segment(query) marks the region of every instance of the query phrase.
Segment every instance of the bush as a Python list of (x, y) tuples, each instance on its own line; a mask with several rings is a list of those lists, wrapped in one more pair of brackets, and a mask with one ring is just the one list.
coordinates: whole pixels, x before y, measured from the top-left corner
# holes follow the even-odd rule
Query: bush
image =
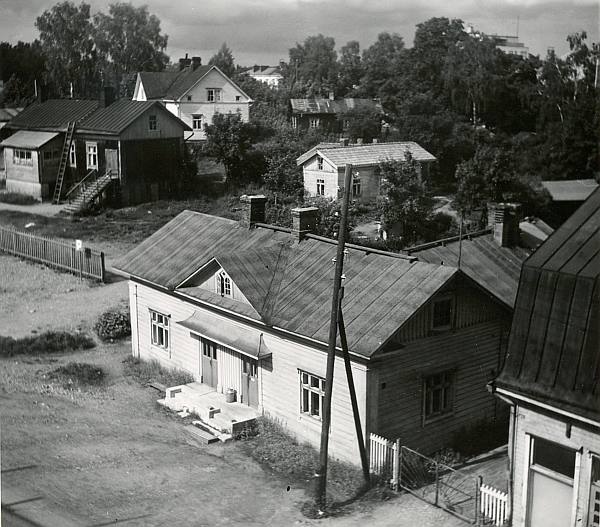
[(12, 192), (0, 192), (0, 202), (12, 204), (23, 205), (32, 205), (40, 202), (33, 197), (29, 195)]
[(48, 374), (48, 378), (61, 380), (66, 388), (93, 386), (98, 386), (103, 384), (106, 375), (103, 369), (98, 366), (86, 363), (69, 362), (69, 363), (54, 370)]
[(174, 368), (168, 368), (163, 366), (156, 360), (145, 361), (133, 356), (128, 356), (124, 362), (126, 374), (131, 376), (143, 383), (152, 382), (157, 382), (163, 384), (168, 387), (191, 383), (195, 380), (192, 374), (186, 371)]
[(119, 339), (127, 337), (131, 335), (131, 327), (129, 310), (124, 309), (122, 310), (111, 310), (104, 313), (100, 316), (94, 328), (99, 338), (104, 341)]
[(38, 335), (16, 339), (9, 337), (0, 336), (0, 357), (4, 356), (7, 357), (20, 354), (34, 354), (38, 355), (42, 354), (61, 353), (69, 352), (93, 348), (95, 344), (94, 340), (87, 335), (82, 333), (70, 333), (62, 331), (49, 331)]

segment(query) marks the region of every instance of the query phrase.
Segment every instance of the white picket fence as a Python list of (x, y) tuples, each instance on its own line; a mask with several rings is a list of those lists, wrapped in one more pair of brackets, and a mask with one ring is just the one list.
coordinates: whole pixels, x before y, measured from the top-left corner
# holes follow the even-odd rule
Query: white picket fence
[(390, 484), (393, 488), (397, 488), (398, 479), (400, 447), (399, 440), (395, 442), (372, 433), (370, 435), (370, 455), (369, 457), (371, 473), (390, 477)]
[(507, 519), (508, 494), (492, 487), (488, 485), (482, 484), (480, 487), (480, 494), (481, 514), (487, 521), (497, 526), (503, 526)]

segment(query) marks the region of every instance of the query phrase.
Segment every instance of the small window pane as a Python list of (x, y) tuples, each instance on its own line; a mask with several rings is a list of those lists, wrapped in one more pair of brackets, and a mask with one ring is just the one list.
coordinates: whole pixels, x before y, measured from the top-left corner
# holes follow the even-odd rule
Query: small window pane
[(304, 373), (302, 375), (302, 383), (304, 384), (308, 384), (308, 374)]
[(320, 397), (318, 393), (310, 392), (311, 396), (311, 403), (312, 407), (311, 410), (311, 415), (319, 416), (320, 414), (320, 409), (319, 405), (320, 401)]
[(572, 450), (552, 442), (538, 438), (534, 438), (533, 447), (533, 464), (547, 468), (570, 478), (574, 478), (576, 452)]

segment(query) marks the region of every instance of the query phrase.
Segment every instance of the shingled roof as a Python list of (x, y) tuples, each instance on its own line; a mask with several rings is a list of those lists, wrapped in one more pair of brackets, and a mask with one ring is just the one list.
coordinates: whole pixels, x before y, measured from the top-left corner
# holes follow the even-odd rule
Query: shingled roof
[(37, 130), (58, 132), (65, 131), (70, 121), (79, 121), (95, 110), (99, 105), (99, 101), (95, 100), (61, 99), (51, 99), (41, 103), (33, 103), (9, 121), (6, 125), (7, 128), (25, 130)]
[[(262, 226), (249, 230), (234, 221), (185, 210), (117, 262), (115, 267), (135, 279), (140, 279), (256, 319), (273, 326), (322, 342), (327, 343), (334, 267), (331, 262), (336, 252), (336, 242), (309, 235), (301, 243), (293, 243), (290, 231)], [(366, 248), (349, 247), (345, 267), (344, 311), (350, 351), (367, 357), (371, 356), (445, 284), (460, 271), (455, 268), (419, 262), (400, 255), (376, 253)], [(218, 262), (253, 306), (234, 301), (198, 287), (198, 282), (191, 278), (213, 261)]]
[(600, 240), (600, 189), (597, 189), (584, 203), (525, 263), (521, 276), (505, 365), (496, 383), (497, 387), (574, 414), (600, 422)]
[(307, 98), (305, 99), (290, 99), (290, 103), (293, 114), (321, 115), (322, 114), (342, 114), (352, 110), (368, 110), (377, 112), (383, 114), (383, 109), (379, 100), (354, 98), (337, 99), (333, 100), (328, 98)]

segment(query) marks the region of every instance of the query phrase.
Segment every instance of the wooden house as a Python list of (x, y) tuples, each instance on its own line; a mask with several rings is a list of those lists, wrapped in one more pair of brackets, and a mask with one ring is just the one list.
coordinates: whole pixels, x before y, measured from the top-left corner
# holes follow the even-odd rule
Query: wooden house
[(509, 444), (512, 520), (513, 527), (568, 527), (600, 525), (600, 201), (600, 190), (596, 190), (584, 203), (524, 264), (521, 274), (505, 364), (499, 376), (492, 386), (497, 396), (511, 404)]
[[(171, 114), (159, 103), (122, 100), (111, 103), (110, 99), (96, 100), (51, 100), (31, 105), (3, 127), (14, 133), (1, 143), (8, 150), (5, 161), (7, 189), (30, 195), (42, 200), (51, 199), (55, 194), (57, 183), (61, 186), (61, 198), (70, 193), (69, 197), (92, 200), (101, 194), (109, 194), (120, 204), (131, 204), (160, 199), (176, 189), (183, 164), (183, 134), (189, 127)], [(59, 168), (62, 156), (65, 164), (62, 174)]]
[(274, 88), (278, 87), (283, 78), (282, 71), (282, 62), (279, 66), (256, 65), (241, 72), (243, 75), (247, 75), (252, 78), (269, 86)]
[(186, 141), (198, 141), (206, 139), (204, 125), (211, 124), (215, 113), (230, 114), (239, 113), (244, 122), (249, 122), (249, 109), (252, 99), (216, 66), (201, 66), (199, 57), (187, 58), (187, 54), (185, 59), (180, 59), (180, 71), (146, 72), (138, 73), (133, 97), (133, 101), (161, 101), (167, 110), (187, 124), (192, 129), (192, 134), (186, 136)]
[[(246, 197), (243, 221), (239, 222), (186, 210), (122, 258), (115, 267), (129, 278), (133, 355), (189, 371), (197, 380), (218, 392), (237, 391), (238, 400), (277, 420), (301, 440), (318, 446), (324, 391), (327, 345), (336, 242), (310, 233), (316, 217), (316, 208), (295, 209), (293, 230), (264, 225), (265, 197)], [(430, 454), (448, 444), (461, 429), (498, 418), (498, 406), (485, 386), (498, 373), (505, 348), (502, 336), (510, 320), (510, 310), (455, 267), (425, 263), (412, 257), (349, 245), (345, 271), (343, 310), (360, 415), (366, 439), (374, 432)], [(332, 402), (331, 449), (333, 456), (359, 464), (349, 393), (338, 341)]]
[(352, 164), (354, 171), (352, 194), (352, 199), (364, 201), (374, 201), (381, 193), (381, 179), (377, 171), (379, 164), (384, 161), (404, 161), (408, 152), (417, 161), (423, 177), (429, 177), (429, 165), (437, 159), (415, 142), (398, 142), (348, 145), (343, 141), (336, 145), (322, 144), (309, 150), (297, 159), (297, 165), (302, 166), (305, 193), (311, 197), (322, 197), (337, 200), (339, 192), (344, 183), (344, 175), (346, 164)]

